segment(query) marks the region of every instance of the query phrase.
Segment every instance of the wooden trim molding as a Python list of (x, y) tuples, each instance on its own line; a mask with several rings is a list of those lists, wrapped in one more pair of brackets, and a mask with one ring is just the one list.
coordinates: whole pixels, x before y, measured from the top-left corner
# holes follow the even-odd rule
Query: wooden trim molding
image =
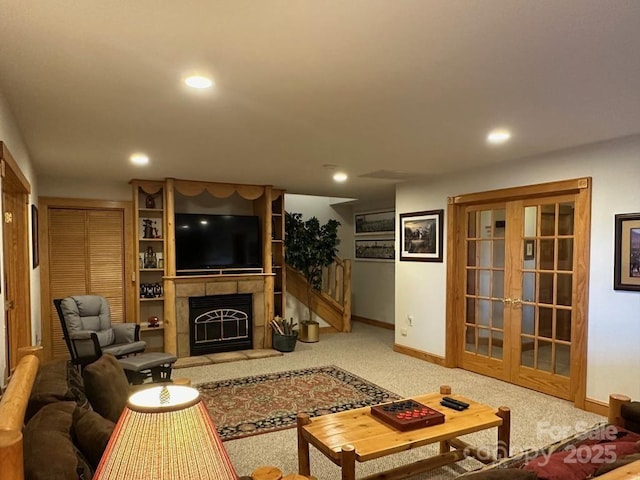
[(381, 328), (391, 330), (395, 330), (395, 324), (393, 324), (360, 316), (352, 315), (351, 320)]
[(422, 360), (439, 365), (440, 366), (447, 367), (445, 359), (443, 357), (405, 346), (394, 343), (393, 351), (403, 354)]
[(29, 194), (31, 193), (31, 187), (29, 181), (23, 173), (21, 169), (18, 164), (12, 156), (7, 147), (5, 142), (0, 142), (0, 159), (2, 162), (2, 176), (4, 177), (6, 174), (5, 161), (11, 171), (26, 193)]
[(584, 410), (593, 413), (603, 416), (607, 416), (609, 409), (609, 404), (601, 401), (588, 398), (586, 398), (584, 404)]
[(516, 187), (495, 190), (454, 196), (450, 197), (447, 202), (457, 204), (471, 204), (489, 202), (487, 201), (512, 200), (521, 199), (540, 196), (545, 194), (554, 195), (560, 195), (564, 193), (577, 193), (577, 191), (590, 187), (590, 178), (586, 178), (580, 178)]

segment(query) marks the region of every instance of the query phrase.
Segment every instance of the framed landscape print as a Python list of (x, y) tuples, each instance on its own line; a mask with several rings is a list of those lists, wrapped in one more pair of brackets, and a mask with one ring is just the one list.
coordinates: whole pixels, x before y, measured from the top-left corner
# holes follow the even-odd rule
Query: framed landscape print
[(400, 214), (400, 225), (399, 229), (400, 237), (400, 261), (443, 262), (443, 240), (444, 210), (432, 210), (419, 212)]
[(395, 261), (395, 238), (355, 238), (355, 259), (358, 260), (385, 261)]
[(640, 291), (640, 213), (633, 214), (619, 214), (615, 215), (615, 243), (614, 266), (614, 290)]
[(392, 236), (395, 235), (395, 210), (386, 210), (382, 211), (356, 213), (354, 217), (355, 235), (379, 235), (383, 234)]

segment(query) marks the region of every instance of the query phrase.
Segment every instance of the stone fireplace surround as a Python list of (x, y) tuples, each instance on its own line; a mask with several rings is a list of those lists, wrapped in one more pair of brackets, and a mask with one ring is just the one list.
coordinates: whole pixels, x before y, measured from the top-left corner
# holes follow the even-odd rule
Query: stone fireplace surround
[(261, 275), (233, 276), (222, 275), (207, 277), (174, 277), (175, 287), (176, 337), (177, 354), (179, 358), (191, 356), (190, 349), (189, 308), (189, 298), (216, 295), (228, 295), (242, 293), (252, 293), (253, 322), (253, 349), (260, 349), (265, 348), (265, 277)]

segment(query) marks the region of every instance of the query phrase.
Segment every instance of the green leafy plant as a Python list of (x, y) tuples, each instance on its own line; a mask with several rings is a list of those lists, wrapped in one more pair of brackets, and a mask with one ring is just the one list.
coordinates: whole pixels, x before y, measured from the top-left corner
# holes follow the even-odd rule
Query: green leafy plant
[(321, 225), (316, 216), (304, 221), (301, 213), (291, 213), (287, 212), (285, 216), (285, 250), (286, 260), (289, 265), (302, 273), (307, 281), (307, 295), (308, 317), (304, 322), (312, 322), (312, 290), (315, 289), (319, 291), (322, 287), (322, 270), (333, 262), (337, 252), (337, 247), (340, 241), (338, 237), (337, 230), (341, 223), (331, 218), (325, 225)]

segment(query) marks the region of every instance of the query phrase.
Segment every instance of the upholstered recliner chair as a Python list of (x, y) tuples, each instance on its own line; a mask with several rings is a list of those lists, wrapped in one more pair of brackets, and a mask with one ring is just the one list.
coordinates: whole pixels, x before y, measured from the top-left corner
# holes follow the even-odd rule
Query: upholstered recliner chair
[(83, 366), (94, 361), (105, 353), (109, 353), (118, 358), (145, 351), (146, 343), (139, 339), (139, 325), (132, 323), (111, 323), (110, 310), (108, 302), (104, 297), (96, 295), (79, 295), (54, 300), (54, 304), (59, 315), (65, 340), (73, 362), (77, 365)]

